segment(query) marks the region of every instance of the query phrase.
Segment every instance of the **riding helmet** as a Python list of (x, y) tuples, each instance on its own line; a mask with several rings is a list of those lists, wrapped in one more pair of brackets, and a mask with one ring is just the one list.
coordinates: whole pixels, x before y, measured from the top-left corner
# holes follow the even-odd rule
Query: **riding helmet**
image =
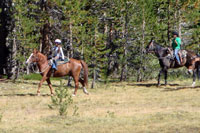
[(178, 32), (174, 31), (173, 30), (172, 34), (175, 35), (179, 36)]
[(61, 44), (61, 40), (60, 39), (56, 39), (55, 42), (56, 43)]

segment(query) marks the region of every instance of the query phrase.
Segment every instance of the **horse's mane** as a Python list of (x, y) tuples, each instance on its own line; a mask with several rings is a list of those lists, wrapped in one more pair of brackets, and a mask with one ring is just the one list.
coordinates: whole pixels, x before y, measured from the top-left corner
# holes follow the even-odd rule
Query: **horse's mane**
[(158, 49), (167, 48), (163, 46), (154, 41), (155, 42), (153, 42), (157, 49), (160, 50)]
[(38, 52), (38, 55), (44, 59), (47, 60), (47, 56), (40, 52)]

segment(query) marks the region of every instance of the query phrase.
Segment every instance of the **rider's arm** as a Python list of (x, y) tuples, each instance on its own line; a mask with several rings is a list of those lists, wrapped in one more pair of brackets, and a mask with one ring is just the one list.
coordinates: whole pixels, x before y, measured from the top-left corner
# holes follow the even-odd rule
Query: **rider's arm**
[(64, 54), (61, 46), (60, 49), (61, 58), (64, 60)]
[(180, 38), (176, 38), (175, 41), (175, 42), (177, 45), (181, 45), (181, 39)]

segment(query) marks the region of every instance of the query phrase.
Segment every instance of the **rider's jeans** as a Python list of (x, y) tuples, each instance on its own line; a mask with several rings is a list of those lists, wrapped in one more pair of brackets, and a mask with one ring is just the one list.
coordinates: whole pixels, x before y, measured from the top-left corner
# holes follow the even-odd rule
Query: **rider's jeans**
[(59, 61), (59, 56), (55, 56), (57, 57), (54, 57), (53, 61), (52, 68), (57, 70), (57, 61)]
[(179, 49), (175, 49), (174, 52), (174, 54), (179, 64), (180, 64), (179, 54), (178, 56)]

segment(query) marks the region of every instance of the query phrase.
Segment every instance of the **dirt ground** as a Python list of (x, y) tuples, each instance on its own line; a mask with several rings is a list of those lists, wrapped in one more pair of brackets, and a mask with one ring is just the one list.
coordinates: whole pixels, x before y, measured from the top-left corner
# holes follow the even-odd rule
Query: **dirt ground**
[[(197, 83), (197, 87), (193, 88), (190, 87), (192, 80), (173, 81), (169, 81), (170, 85), (158, 87), (156, 85), (156, 81), (152, 81), (139, 83), (134, 82), (112, 83), (105, 84), (100, 82), (95, 89), (88, 89), (91, 95), (85, 95), (81, 89), (79, 89), (76, 97), (73, 97), (73, 105), (69, 108), (67, 116), (59, 116), (58, 110), (48, 108), (48, 106), (51, 102), (50, 92), (48, 87), (45, 83), (41, 89), (42, 96), (36, 96), (37, 85), (40, 81), (34, 80), (25, 81), (19, 80), (14, 83), (10, 81), (0, 81), (0, 133), (78, 133), (157, 133), (200, 133), (200, 83)], [(60, 81), (52, 81), (54, 88), (58, 87)], [(73, 117), (74, 106), (78, 106), (77, 115)], [(73, 88), (70, 88), (70, 93), (73, 93)]]

